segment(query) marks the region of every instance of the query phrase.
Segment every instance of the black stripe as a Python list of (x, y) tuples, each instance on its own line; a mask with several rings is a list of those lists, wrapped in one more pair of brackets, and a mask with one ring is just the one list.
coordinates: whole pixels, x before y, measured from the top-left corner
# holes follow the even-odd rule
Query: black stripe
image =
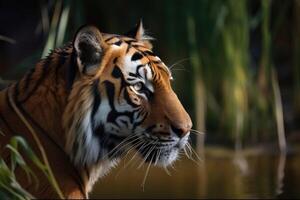
[(40, 76), (36, 83), (35, 84), (33, 89), (21, 100), (20, 99), (20, 103), (23, 103), (27, 101), (33, 94), (38, 88), (44, 80), (46, 76), (50, 65), (52, 60), (51, 57), (47, 57), (46, 59), (41, 62), (43, 62), (41, 75)]
[(121, 78), (123, 75), (120, 69), (117, 65), (115, 65), (113, 71), (112, 70), (112, 75), (113, 77), (119, 79), (117, 78)]
[(104, 84), (106, 88), (107, 95), (109, 102), (109, 106), (110, 104), (111, 109), (115, 110), (114, 103), (115, 85), (114, 87), (113, 83), (109, 82), (110, 81), (105, 81)]
[(58, 84), (59, 78), (59, 71), (66, 62), (66, 61), (69, 57), (69, 53), (67, 52), (63, 52), (65, 51), (59, 53), (59, 62), (58, 60), (59, 65), (54, 66), (56, 67), (55, 70), (55, 80), (56, 84)]
[(145, 130), (146, 133), (150, 133), (156, 126), (157, 125), (153, 125), (149, 127)]
[(152, 51), (148, 50), (142, 52), (146, 54), (146, 55), (155, 56), (156, 56)]
[(105, 80), (104, 84), (106, 88), (107, 96), (111, 110), (107, 117), (107, 122), (109, 122), (113, 123), (118, 126), (116, 123), (116, 118), (120, 116), (127, 116), (130, 120), (132, 124), (133, 121), (133, 112), (127, 112), (129, 111), (121, 112), (117, 112), (114, 105), (115, 87), (112, 82), (106, 81)]
[(58, 65), (62, 66), (63, 65), (65, 64), (67, 57), (68, 59), (69, 53), (65, 52), (61, 52), (59, 55), (59, 60)]
[(114, 43), (114, 45), (120, 46), (122, 43), (122, 41), (120, 39), (119, 41)]
[(141, 91), (147, 96), (148, 100), (151, 100), (153, 96), (153, 92), (151, 92), (143, 83)]
[(137, 77), (139, 76), (131, 72), (129, 72), (128, 75), (134, 77), (138, 78)]
[(131, 58), (131, 61), (135, 61), (143, 58), (144, 56), (138, 52), (135, 52)]
[(110, 138), (113, 139), (119, 140), (127, 138), (125, 137), (127, 136), (122, 136), (113, 134), (110, 134)]
[(125, 88), (124, 93), (124, 98), (128, 104), (135, 108), (139, 106), (140, 105), (133, 103), (135, 102), (132, 102), (129, 96), (129, 94), (127, 90)]
[(145, 46), (140, 44), (135, 43), (135, 44), (132, 45), (134, 48), (139, 49), (140, 47), (145, 48)]
[(134, 78), (128, 78), (125, 80), (130, 81), (132, 81), (136, 79)]
[(67, 78), (66, 84), (67, 90), (70, 91), (74, 82), (76, 75), (78, 71), (78, 68), (76, 58), (77, 57), (76, 52), (74, 49), (71, 55), (71, 59), (69, 65), (67, 67), (66, 80)]
[(158, 61), (153, 61), (153, 63), (157, 64), (161, 64), (163, 62), (160, 60), (156, 60)]
[(132, 47), (129, 43), (126, 50), (126, 53), (128, 53), (131, 47)]
[(113, 60), (113, 62), (115, 65), (118, 59), (118, 57), (115, 57)]
[(145, 65), (138, 65), (136, 68), (136, 74), (138, 74), (141, 78), (142, 76), (139, 71), (139, 70), (141, 67), (145, 67)]
[(112, 75), (113, 77), (118, 79), (121, 78), (121, 83), (119, 93), (118, 95), (120, 96), (122, 89), (126, 87), (128, 84), (125, 79), (123, 74), (120, 68), (120, 66), (119, 68), (116, 64), (113, 70)]
[(141, 121), (140, 119), (140, 121), (133, 124), (133, 130), (135, 130), (135, 128), (143, 123), (147, 117), (149, 113), (147, 112), (146, 112), (142, 119)]
[(91, 116), (92, 127), (94, 128), (94, 117), (99, 107), (101, 102), (101, 98), (100, 93), (98, 88), (99, 80), (98, 78), (93, 84), (93, 93), (94, 99), (92, 111)]
[(31, 81), (31, 78), (35, 71), (35, 68), (31, 68), (29, 72), (27, 74), (24, 81), (24, 91), (26, 91), (28, 89), (30, 81)]
[(136, 40), (134, 39), (124, 39), (125, 42), (129, 44), (133, 43), (131, 42), (136, 42)]
[(58, 56), (64, 57), (68, 57), (69, 56), (69, 52), (68, 52), (64, 49), (62, 49), (58, 54), (60, 55)]
[(113, 37), (115, 36), (108, 38), (104, 41), (107, 42), (108, 42), (116, 37)]
[(95, 135), (95, 136), (99, 138), (99, 142), (102, 143), (107, 136), (105, 136), (104, 126), (105, 125), (101, 124), (100, 125), (96, 127), (93, 131), (93, 132)]
[(120, 119), (120, 121), (123, 125), (124, 123), (126, 127), (127, 127), (128, 129), (129, 125), (128, 121)]

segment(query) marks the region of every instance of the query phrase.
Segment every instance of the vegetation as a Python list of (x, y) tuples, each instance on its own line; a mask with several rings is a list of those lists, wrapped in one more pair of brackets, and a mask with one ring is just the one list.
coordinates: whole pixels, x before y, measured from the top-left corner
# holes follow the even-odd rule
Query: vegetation
[(8, 149), (10, 153), (10, 164), (6, 163), (0, 156), (0, 199), (13, 199), (22, 200), (33, 199), (34, 197), (24, 189), (22, 187), (18, 182), (15, 173), (16, 168), (19, 167), (26, 173), (29, 182), (34, 182), (37, 189), (39, 184), (39, 180), (33, 171), (23, 157), (20, 152), (24, 152), (30, 162), (34, 163), (35, 166), (45, 174), (54, 189), (61, 198), (63, 198), (62, 193), (56, 185), (56, 181), (54, 177), (50, 175), (50, 170), (51, 172), (50, 166), (41, 161), (23, 138), (19, 136), (15, 136), (11, 138), (10, 143), (6, 145), (6, 149)]

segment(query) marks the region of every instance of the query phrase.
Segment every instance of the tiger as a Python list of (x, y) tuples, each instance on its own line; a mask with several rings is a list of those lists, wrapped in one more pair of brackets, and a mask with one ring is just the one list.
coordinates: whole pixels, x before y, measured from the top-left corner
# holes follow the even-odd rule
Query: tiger
[[(29, 129), (16, 113), (16, 108), (37, 134), (44, 148), (51, 167), (65, 198), (87, 198), (97, 180), (106, 174), (119, 163), (122, 157), (129, 149), (133, 149), (149, 164), (166, 167), (176, 160), (180, 152), (187, 144), (192, 126), (192, 120), (172, 88), (171, 83), (173, 79), (171, 72), (161, 59), (152, 50), (151, 37), (146, 34), (141, 21), (132, 29), (123, 35), (105, 33), (101, 32), (95, 25), (86, 25), (78, 29), (72, 41), (50, 52), (48, 56), (42, 59), (18, 81), (12, 84), (0, 92), (0, 127), (4, 134), (1, 138), (0, 142), (2, 158), (9, 160), (8, 152), (4, 147), (13, 135), (20, 135), (26, 139), (35, 152), (39, 152), (37, 146), (33, 139)], [(16, 177), (22, 186), (37, 198), (59, 198), (54, 190), (46, 179), (44, 174), (38, 170), (34, 170), (40, 179), (38, 188), (34, 187), (32, 183), (27, 180), (25, 174), (21, 169), (16, 168)], [(35, 169), (34, 165), (29, 163), (29, 166)]]

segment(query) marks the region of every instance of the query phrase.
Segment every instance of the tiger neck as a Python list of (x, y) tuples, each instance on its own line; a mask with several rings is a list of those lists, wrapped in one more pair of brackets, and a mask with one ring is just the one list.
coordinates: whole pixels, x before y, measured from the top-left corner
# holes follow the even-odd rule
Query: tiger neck
[(56, 142), (63, 148), (65, 141), (62, 126), (62, 117), (67, 101), (68, 92), (66, 86), (66, 72), (69, 62), (71, 62), (71, 49), (68, 51), (65, 49), (60, 51), (58, 50), (54, 51), (46, 58), (42, 60), (21, 79), (15, 86), (14, 92), (15, 100), (18, 105), (22, 110), (24, 114), (33, 119), (33, 121), (41, 127)]
[[(53, 142), (54, 145), (69, 157), (68, 153), (65, 150), (66, 138), (65, 131), (63, 127), (63, 117), (68, 100), (68, 96), (72, 86), (69, 81), (75, 77), (69, 77), (70, 72), (70, 68), (75, 68), (73, 61), (74, 60), (72, 51), (72, 47), (67, 46), (63, 49), (57, 49), (51, 53), (48, 57), (42, 60), (19, 81), (11, 87), (13, 92), (14, 100), (18, 108), (27, 120), (32, 123), (31, 125), (37, 129), (38, 134), (47, 134)], [(78, 167), (74, 166), (75, 171), (77, 171), (79, 179), (75, 177), (74, 183), (80, 183), (73, 189), (67, 188), (68, 191), (86, 191), (81, 194), (86, 195), (89, 180), (86, 175), (86, 170)], [(59, 182), (63, 185), (72, 180), (61, 180), (57, 177)], [(65, 193), (64, 188), (61, 188), (67, 196), (74, 194)], [(70, 162), (70, 160), (66, 160), (65, 162)], [(41, 131), (45, 133), (38, 133)]]

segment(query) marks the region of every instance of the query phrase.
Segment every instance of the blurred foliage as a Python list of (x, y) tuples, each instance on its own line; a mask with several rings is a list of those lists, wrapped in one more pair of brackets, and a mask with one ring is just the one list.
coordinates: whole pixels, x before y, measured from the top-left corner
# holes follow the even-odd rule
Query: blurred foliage
[[(34, 197), (23, 188), (19, 183), (15, 175), (15, 171), (18, 166), (27, 174), (27, 179), (31, 184), (33, 180), (34, 182), (37, 190), (39, 185), (39, 180), (35, 174), (35, 172), (30, 168), (28, 164), (23, 157), (20, 152), (24, 152), (27, 157), (35, 166), (45, 174), (48, 179), (50, 183), (54, 182), (53, 177), (48, 175), (49, 171), (49, 166), (44, 164), (38, 157), (23, 138), (19, 136), (14, 136), (6, 146), (10, 153), (10, 163), (8, 166), (7, 161), (5, 161), (0, 156), (0, 199), (13, 199), (22, 200), (33, 199)], [(53, 187), (59, 196), (62, 193), (56, 189), (58, 188)], [(1, 132), (2, 136), (4, 134)]]

